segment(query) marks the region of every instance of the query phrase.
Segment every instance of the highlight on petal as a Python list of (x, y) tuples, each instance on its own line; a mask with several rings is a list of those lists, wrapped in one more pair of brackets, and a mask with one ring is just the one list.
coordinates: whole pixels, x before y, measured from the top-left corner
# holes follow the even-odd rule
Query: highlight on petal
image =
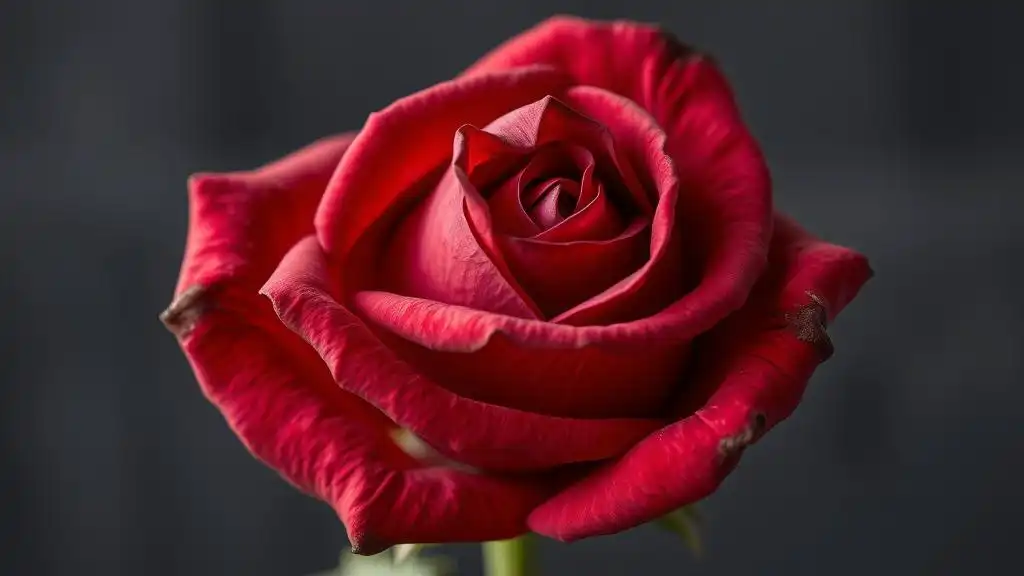
[[(460, 396), (436, 384), (414, 370), (387, 346), (355, 315), (340, 304), (336, 296), (338, 289), (327, 257), (313, 236), (295, 245), (261, 291), (271, 300), (280, 319), (318, 352), (340, 387), (374, 405), (398, 425), (409, 430), (446, 457), (480, 469), (517, 471), (542, 470), (565, 464), (603, 460), (625, 452), (633, 443), (661, 425), (659, 420), (639, 418), (580, 419), (552, 416), (488, 404)], [(406, 313), (398, 307), (389, 311), (394, 318)]]
[(852, 250), (821, 242), (784, 217), (777, 217), (768, 273), (758, 284), (747, 305), (733, 317), (702, 338), (696, 351), (692, 387), (679, 401), (680, 420), (645, 438), (624, 456), (579, 481), (532, 511), (528, 522), (532, 530), (557, 539), (569, 541), (591, 536), (614, 533), (649, 521), (711, 494), (737, 463), (744, 449), (793, 412), (810, 377), (822, 358), (817, 347), (798, 337), (787, 323), (786, 314), (816, 298), (829, 303), (828, 318), (833, 318), (856, 294), (872, 273), (864, 257)]

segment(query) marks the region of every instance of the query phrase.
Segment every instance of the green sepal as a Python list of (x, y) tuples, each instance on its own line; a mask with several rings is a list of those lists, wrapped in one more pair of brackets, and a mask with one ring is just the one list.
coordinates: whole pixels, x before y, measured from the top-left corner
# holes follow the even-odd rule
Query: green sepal
[(678, 535), (694, 556), (699, 558), (703, 553), (703, 544), (701, 534), (702, 519), (695, 506), (687, 506), (676, 510), (654, 521), (657, 525)]

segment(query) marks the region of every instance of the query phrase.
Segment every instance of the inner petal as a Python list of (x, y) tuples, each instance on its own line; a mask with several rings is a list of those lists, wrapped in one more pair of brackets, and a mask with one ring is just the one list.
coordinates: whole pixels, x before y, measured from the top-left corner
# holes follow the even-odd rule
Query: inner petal
[[(622, 233), (613, 239), (598, 241), (549, 242), (531, 238), (516, 238), (500, 235), (496, 239), (505, 261), (517, 281), (530, 296), (546, 317), (553, 318), (607, 289), (642, 266), (649, 256), (650, 228), (646, 219), (637, 216)], [(564, 220), (562, 224), (568, 224), (570, 220)]]
[(579, 184), (566, 178), (551, 178), (525, 192), (523, 205), (527, 205), (527, 198), (530, 198), (528, 212), (532, 220), (542, 230), (550, 229), (563, 221), (575, 212), (580, 193)]
[[(584, 180), (592, 180), (595, 161), (593, 154), (586, 148), (572, 143), (556, 142), (533, 149), (517, 174), (496, 186), (491, 186), (470, 174), (470, 180), (487, 200), (495, 230), (516, 237), (533, 237), (572, 215), (583, 192)], [(543, 219), (534, 211), (549, 211)], [(546, 202), (554, 202), (552, 206), (546, 206)], [(592, 177), (586, 178), (588, 171)]]
[(493, 245), (486, 206), (458, 166), (448, 168), (429, 194), (393, 229), (384, 248), (377, 256), (378, 280), (383, 287), (407, 295), (519, 317), (536, 317), (537, 313), (529, 297), (517, 284)]
[(511, 146), (539, 149), (545, 145), (569, 142), (586, 149), (592, 156), (598, 174), (626, 220), (637, 214), (648, 216), (652, 214), (656, 198), (642, 184), (634, 171), (633, 166), (616, 146), (612, 134), (598, 121), (574, 109), (558, 99), (549, 96), (543, 99), (508, 113), (485, 127), (484, 131), (499, 137)]
[(624, 231), (625, 227), (620, 213), (609, 200), (602, 183), (596, 179), (593, 166), (588, 166), (579, 183), (579, 190), (572, 213), (557, 223), (531, 237), (537, 240), (554, 243), (560, 243), (578, 241), (600, 241), (611, 240)]

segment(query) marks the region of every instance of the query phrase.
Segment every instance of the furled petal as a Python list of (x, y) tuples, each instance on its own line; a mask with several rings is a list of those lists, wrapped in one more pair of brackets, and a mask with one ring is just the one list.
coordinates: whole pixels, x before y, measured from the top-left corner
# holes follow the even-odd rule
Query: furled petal
[[(567, 72), (577, 84), (594, 87), (622, 95), (649, 113), (666, 134), (663, 148), (674, 162), (680, 191), (674, 225), (681, 229), (684, 269), (694, 274), (692, 284), (701, 283), (688, 295), (644, 324), (645, 332), (678, 338), (699, 334), (742, 305), (764, 267), (771, 230), (771, 195), (767, 168), (756, 143), (745, 128), (726, 81), (712, 62), (655, 27), (627, 21), (597, 22), (571, 17), (555, 17), (504, 43), (465, 72), (466, 78), (529, 65), (549, 65)], [(654, 300), (633, 296), (642, 285), (662, 286), (660, 277), (651, 280), (611, 289), (608, 295), (619, 294), (626, 298), (596, 298), (556, 320), (581, 326), (607, 322), (621, 322), (636, 318), (636, 303)], [(614, 131), (614, 125), (605, 117), (596, 119)], [(649, 278), (652, 271), (644, 271), (635, 278)], [(580, 111), (579, 102), (568, 101), (569, 105)], [(660, 224), (654, 223), (654, 237), (658, 237)]]
[(682, 376), (688, 357), (689, 343), (642, 338), (624, 338), (612, 346), (587, 342), (585, 329), (511, 317), (381, 291), (363, 291), (356, 294), (352, 302), (361, 317), (396, 337), (386, 343), (419, 371), (460, 396), (528, 411), (559, 416), (597, 419), (623, 417), (640, 417), (663, 413)]
[[(478, 468), (496, 470), (540, 470), (563, 464), (602, 460), (622, 453), (639, 439), (660, 425), (659, 420), (635, 418), (603, 419), (577, 419), (551, 416), (489, 404), (458, 395), (416, 372), (403, 358), (392, 351), (390, 339), (385, 346), (361, 320), (338, 302), (339, 276), (330, 269), (330, 264), (315, 238), (311, 237), (295, 245), (263, 288), (282, 321), (318, 351), (340, 387), (370, 402), (399, 425), (411, 431), (446, 457)], [(391, 318), (401, 318), (408, 312), (397, 302), (384, 313)], [(490, 384), (487, 380), (475, 383), (482, 388)], [(456, 340), (460, 336), (448, 330), (448, 336)], [(492, 365), (491, 374), (502, 367)]]
[[(672, 208), (677, 186), (671, 162), (661, 150), (663, 142), (648, 115), (603, 100), (593, 107), (607, 118), (645, 165), (650, 183), (647, 189), (657, 190), (661, 198), (656, 209), (654, 225), (664, 232), (661, 241), (651, 243), (657, 250), (653, 272), (638, 279), (628, 276), (629, 264), (624, 264), (626, 290), (641, 287), (616, 300), (620, 314), (637, 319), (627, 322), (582, 326), (545, 322), (514, 314), (497, 314), (479, 306), (458, 306), (449, 300), (414, 294), (406, 284), (379, 288), (354, 294), (353, 304), (361, 317), (401, 338), (387, 342), (421, 372), (463, 397), (551, 415), (591, 418), (656, 414), (676, 387), (684, 370), (690, 339), (707, 329), (722, 311), (715, 308), (719, 292), (734, 290), (724, 273), (711, 278), (711, 284), (682, 299), (683, 306), (663, 308), (682, 293), (680, 259), (673, 261), (672, 236)], [(488, 225), (487, 205), (462, 178), (468, 221)], [(506, 261), (492, 230), (476, 229), (477, 245), (486, 248), (493, 264)], [(552, 264), (560, 254), (553, 249), (552, 255), (544, 261), (539, 272), (549, 271), (559, 279), (571, 278)], [(580, 246), (556, 249), (595, 257)], [(589, 92), (580, 92), (578, 101), (586, 106)], [(465, 128), (459, 132), (469, 138), (473, 131)], [(456, 169), (463, 154), (456, 153)], [(468, 160), (467, 170), (477, 165)], [(435, 237), (423, 240), (439, 243)]]
[[(534, 237), (539, 240), (556, 242), (608, 240), (618, 235), (623, 229), (621, 216), (610, 202), (596, 173), (596, 162), (593, 152), (578, 144), (556, 141), (533, 148), (520, 148), (506, 143), (497, 136), (471, 126), (462, 126), (456, 139), (454, 164), (463, 168), (469, 182), (486, 199), (494, 229), (497, 233), (520, 238)], [(528, 211), (538, 210), (542, 194), (549, 191), (546, 184), (565, 183), (564, 180), (576, 180), (579, 190), (574, 213), (547, 229), (540, 227)], [(487, 162), (485, 166), (499, 163), (503, 166), (521, 165), (519, 171), (498, 183), (493, 176), (495, 170), (483, 170), (471, 163), (486, 153), (481, 148), (493, 154), (494, 162)], [(502, 162), (502, 158), (516, 159)]]
[(519, 284), (505, 262), (489, 231), (482, 232), (475, 226), (476, 222), (491, 222), (483, 219), (471, 220), (469, 202), (485, 212), (486, 205), (458, 167), (451, 167), (441, 178), (434, 188), (393, 230), (376, 255), (380, 274), (379, 283), (400, 293), (517, 317), (538, 318), (534, 302)]
[(623, 196), (618, 199), (624, 216), (634, 213), (651, 214), (651, 199), (639, 181), (632, 165), (625, 161), (613, 138), (613, 134), (599, 122), (582, 114), (554, 96), (547, 96), (537, 101), (514, 110), (488, 124), (483, 130), (500, 138), (510, 146), (533, 149), (546, 144), (565, 143), (583, 147), (593, 155), (598, 178), (608, 185), (616, 184), (615, 191)]
[(529, 214), (542, 230), (546, 230), (556, 226), (574, 213), (580, 193), (579, 183), (564, 177), (546, 179), (532, 190)]
[[(501, 138), (511, 147), (526, 148), (566, 142), (585, 147), (594, 158), (594, 169), (606, 195), (619, 191), (613, 207), (591, 202), (574, 222), (565, 221), (566, 229), (590, 222), (596, 226), (595, 235), (603, 233), (609, 216), (598, 213), (603, 206), (621, 220), (632, 217), (632, 225), (615, 238), (598, 242), (587, 241), (563, 243), (498, 234), (489, 206), (476, 200), (473, 188), (466, 186), (467, 215), (479, 241), (499, 269), (508, 269), (507, 281), (523, 287), (525, 300), (532, 301), (546, 317), (561, 321), (563, 313), (623, 280), (625, 293), (633, 294), (641, 284), (648, 288), (628, 303), (598, 304), (601, 310), (630, 307), (631, 319), (654, 313), (682, 295), (679, 285), (681, 258), (672, 258), (673, 250), (678, 257), (678, 242), (670, 242), (677, 188), (670, 158), (657, 151), (665, 136), (651, 119), (636, 107), (621, 114), (621, 103), (583, 93), (573, 98), (587, 109), (613, 121), (615, 132), (551, 96), (513, 111), (489, 125), (485, 130)], [(672, 261), (676, 270), (654, 269), (650, 283), (646, 274), (626, 281), (648, 258), (647, 219), (653, 211), (661, 235), (650, 240), (658, 251), (647, 270), (665, 261)], [(455, 166), (463, 165), (469, 153), (462, 151), (471, 144), (472, 129), (463, 127), (456, 145)], [(549, 151), (535, 149), (536, 158), (523, 169), (543, 173), (543, 159), (554, 158)], [(400, 293), (472, 307), (479, 307), (427, 292), (413, 292), (399, 288)], [(655, 172), (642, 178), (652, 184), (643, 187), (630, 159), (642, 160), (640, 166)], [(447, 242), (424, 233), (437, 227), (423, 227), (416, 246)], [(600, 310), (589, 315), (594, 324), (624, 319), (600, 316)], [(552, 215), (547, 225), (534, 219), (541, 229), (563, 224)], [(525, 317), (492, 305), (483, 310)], [(528, 195), (521, 200), (533, 204), (534, 199)], [(472, 291), (472, 283), (459, 282)], [(580, 89), (572, 88), (566, 94), (573, 94)], [(658, 201), (657, 207), (652, 209), (652, 200)], [(462, 267), (463, 259), (452, 265)], [(456, 285), (446, 290), (459, 290)]]
[(648, 258), (649, 224), (638, 218), (616, 238), (603, 241), (551, 242), (531, 238), (497, 237), (497, 243), (513, 275), (547, 317), (554, 317), (610, 287), (642, 266)]
[(604, 185), (596, 180), (595, 171), (591, 165), (584, 170), (579, 186), (580, 190), (575, 212), (557, 224), (532, 237), (539, 241), (563, 243), (577, 241), (604, 241), (613, 239), (624, 231), (623, 217), (612, 204), (604, 190)]
[(353, 549), (369, 555), (396, 543), (506, 538), (525, 532), (525, 515), (547, 493), (546, 482), (521, 476), (513, 480), (429, 466), (406, 455), (389, 438), (394, 424), (366, 402), (338, 388), (322, 361), (311, 348), (278, 321), (269, 302), (256, 293), (288, 248), (305, 235), (313, 233), (313, 215), (322, 191), (352, 136), (344, 135), (326, 139), (270, 165), (251, 172), (198, 175), (190, 181), (191, 212), (188, 244), (174, 303), (161, 318), (178, 338), (204, 392), (251, 452), (296, 485), (332, 505), (346, 525)]
[(561, 94), (568, 85), (568, 79), (559, 71), (549, 67), (535, 67), (491, 73), (445, 82), (399, 100), (370, 117), (328, 185), (315, 219), (318, 239), (335, 260), (343, 261), (371, 226), (408, 209), (410, 203), (429, 190), (420, 186), (423, 180), (451, 161), (452, 140), (459, 127), (467, 123), (482, 126), (508, 112), (552, 94)]
[(818, 241), (789, 220), (778, 218), (767, 271), (743, 309), (706, 336), (695, 352), (695, 374), (679, 406), (681, 419), (646, 438), (621, 458), (588, 475), (532, 512), (528, 523), (534, 531), (563, 541), (614, 533), (649, 521), (709, 495), (736, 465), (744, 448), (791, 414), (799, 402), (810, 375), (831, 350), (822, 325), (844, 308), (872, 274), (865, 258), (852, 250)]

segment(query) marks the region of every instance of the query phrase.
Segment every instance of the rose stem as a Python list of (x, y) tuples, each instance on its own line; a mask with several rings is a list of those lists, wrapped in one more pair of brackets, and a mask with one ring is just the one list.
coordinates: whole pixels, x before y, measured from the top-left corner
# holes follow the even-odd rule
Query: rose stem
[(486, 576), (536, 576), (532, 563), (532, 544), (529, 534), (512, 539), (486, 542), (482, 543), (485, 572)]

